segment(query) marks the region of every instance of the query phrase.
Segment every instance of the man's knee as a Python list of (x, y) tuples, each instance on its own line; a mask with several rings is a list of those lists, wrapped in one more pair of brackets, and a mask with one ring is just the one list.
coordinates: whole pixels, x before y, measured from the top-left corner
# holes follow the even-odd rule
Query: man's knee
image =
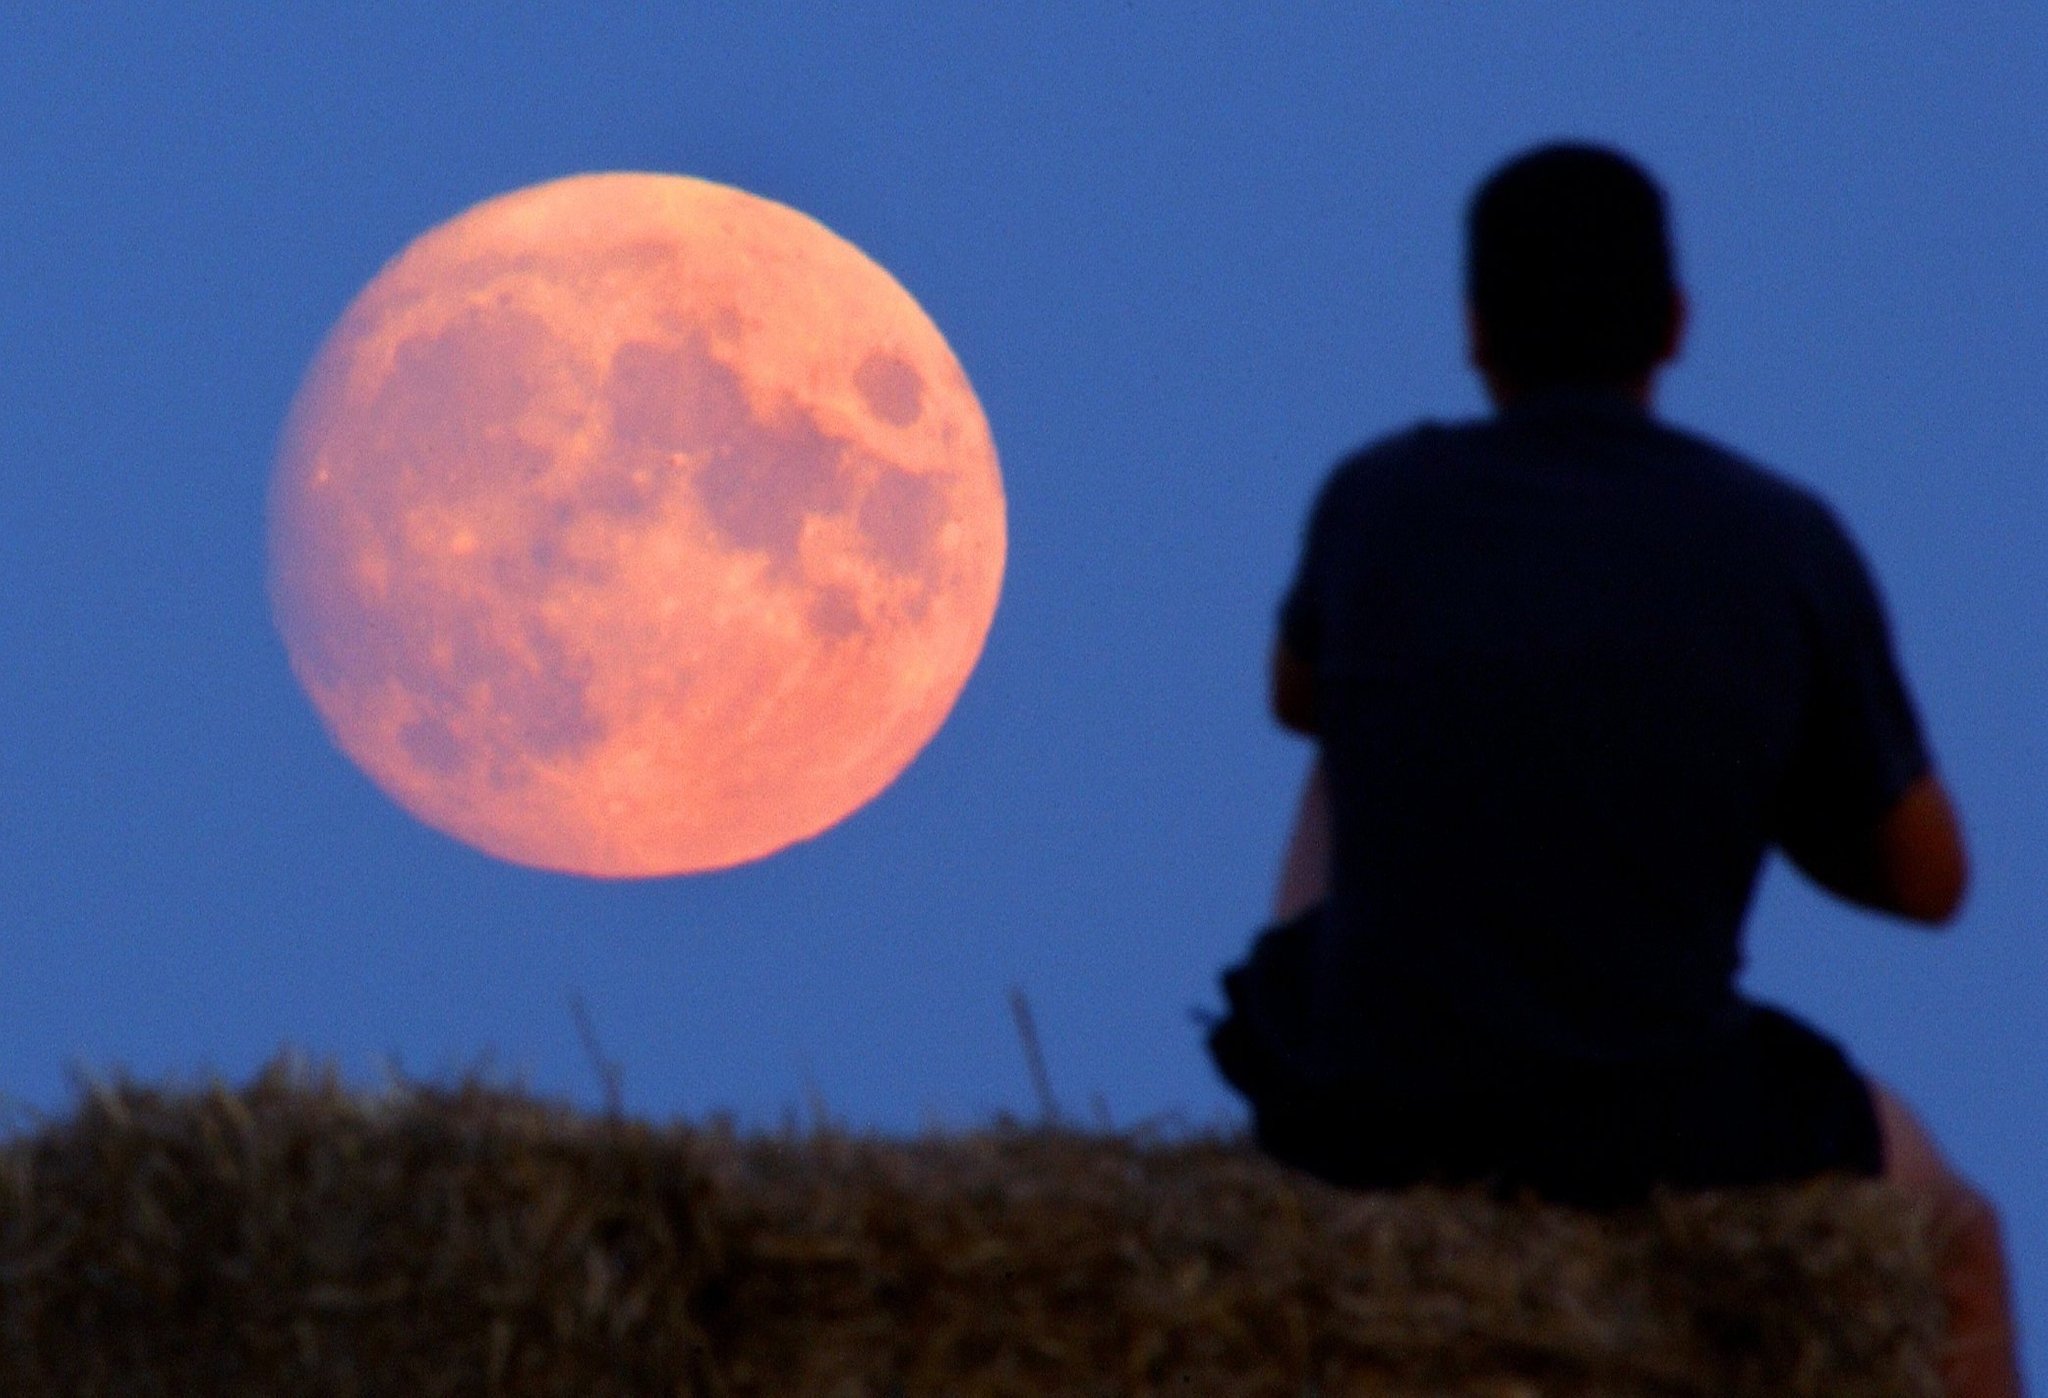
[(1946, 1191), (1945, 1206), (1954, 1226), (1975, 1236), (1997, 1237), (2001, 1228), (1999, 1216), (1990, 1198), (1969, 1181), (1959, 1176), (1951, 1175), (1952, 1183)]
[(1884, 1179), (1917, 1194), (1948, 1196), (1975, 1193), (1947, 1161), (1920, 1120), (1896, 1093), (1874, 1079), (1866, 1079), (1879, 1127)]
[(1982, 1279), (2002, 1285), (2004, 1271), (2002, 1225), (1993, 1201), (1949, 1165), (1920, 1121), (1892, 1091), (1873, 1081), (1870, 1086), (1883, 1137), (1884, 1177), (1927, 1207), (1936, 1250), (1945, 1260), (1962, 1260)]
[(1955, 1176), (1953, 1184), (1940, 1190), (1931, 1200), (1932, 1241), (1939, 1263), (1963, 1259), (1981, 1276), (1996, 1276), (2001, 1287), (2005, 1284), (2005, 1253), (2001, 1220), (1991, 1200), (1965, 1180)]

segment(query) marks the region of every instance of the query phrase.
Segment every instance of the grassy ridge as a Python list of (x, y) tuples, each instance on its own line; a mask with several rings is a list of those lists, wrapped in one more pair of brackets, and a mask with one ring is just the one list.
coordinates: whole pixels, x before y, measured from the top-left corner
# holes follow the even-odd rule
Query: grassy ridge
[(76, 1111), (0, 1146), (0, 1392), (15, 1398), (109, 1395), (565, 1395), (759, 1395), (763, 1398), (883, 1395), (1649, 1395), (1918, 1398), (1936, 1393), (1931, 1362), (1940, 1322), (1919, 1221), (1882, 1184), (1828, 1180), (1788, 1189), (1663, 1197), (1641, 1210), (1606, 1217), (1454, 1191), (1345, 1194), (1269, 1163), (1235, 1137), (1026, 1126), (1004, 1116), (984, 1130), (889, 1140), (829, 1126), (745, 1136), (725, 1117), (658, 1128), (611, 1111), (592, 1115), (477, 1079), (353, 1094), (325, 1069), (280, 1054), (243, 1089), (107, 1083), (84, 1090)]

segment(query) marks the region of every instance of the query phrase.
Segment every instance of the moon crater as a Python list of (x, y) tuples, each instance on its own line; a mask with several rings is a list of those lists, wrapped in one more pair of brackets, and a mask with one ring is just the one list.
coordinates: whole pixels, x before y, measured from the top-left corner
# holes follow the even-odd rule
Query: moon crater
[(736, 190), (678, 177), (604, 174), (558, 181), (491, 200), (420, 238), (367, 286), (320, 349), (288, 421), (271, 495), (272, 600), (294, 669), (339, 745), (382, 788), (424, 821), (507, 860), (601, 876), (646, 876), (719, 868), (763, 856), (832, 825), (887, 786), (940, 726), (978, 658), (999, 592), (1006, 540), (1001, 479), (978, 403), (939, 331), (885, 271), (804, 215)]

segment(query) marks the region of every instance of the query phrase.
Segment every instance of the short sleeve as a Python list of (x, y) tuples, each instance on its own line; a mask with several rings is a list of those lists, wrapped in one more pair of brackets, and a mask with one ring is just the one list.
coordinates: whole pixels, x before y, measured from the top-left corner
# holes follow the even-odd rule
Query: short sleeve
[(1928, 769), (1930, 759), (1920, 722), (1899, 667), (1887, 615), (1871, 571), (1852, 539), (1832, 515), (1822, 511), (1822, 528), (1809, 540), (1798, 570), (1808, 628), (1811, 670), (1807, 701), (1782, 797), (1783, 834), (1794, 839), (1863, 834), (1881, 821), (1908, 787)]
[(1282, 601), (1279, 616), (1279, 635), (1282, 646), (1295, 658), (1310, 666), (1316, 662), (1320, 645), (1329, 524), (1336, 481), (1334, 476), (1320, 491), (1308, 519), (1296, 568)]

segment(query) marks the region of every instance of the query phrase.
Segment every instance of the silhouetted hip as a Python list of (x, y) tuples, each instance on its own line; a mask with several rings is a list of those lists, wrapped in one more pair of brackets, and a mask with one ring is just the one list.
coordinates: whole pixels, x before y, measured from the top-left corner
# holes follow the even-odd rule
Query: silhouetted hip
[(1399, 1188), (1421, 1183), (1478, 1184), (1594, 1207), (1636, 1203), (1657, 1185), (1700, 1189), (1794, 1181), (1832, 1172), (1876, 1177), (1882, 1165), (1878, 1123), (1865, 1081), (1835, 1042), (1770, 1005), (1749, 1004), (1734, 1030), (1694, 1053), (1619, 1066), (1544, 1065), (1523, 1054), (1503, 1059), (1502, 1078), (1415, 1100), (1386, 1084), (1313, 1082), (1291, 1066), (1257, 1011), (1254, 977), (1299, 969), (1291, 960), (1314, 912), (1263, 933), (1251, 958), (1223, 974), (1228, 1013), (1208, 1034), (1208, 1049), (1224, 1077), (1250, 1100), (1258, 1147), (1276, 1159), (1345, 1188)]

